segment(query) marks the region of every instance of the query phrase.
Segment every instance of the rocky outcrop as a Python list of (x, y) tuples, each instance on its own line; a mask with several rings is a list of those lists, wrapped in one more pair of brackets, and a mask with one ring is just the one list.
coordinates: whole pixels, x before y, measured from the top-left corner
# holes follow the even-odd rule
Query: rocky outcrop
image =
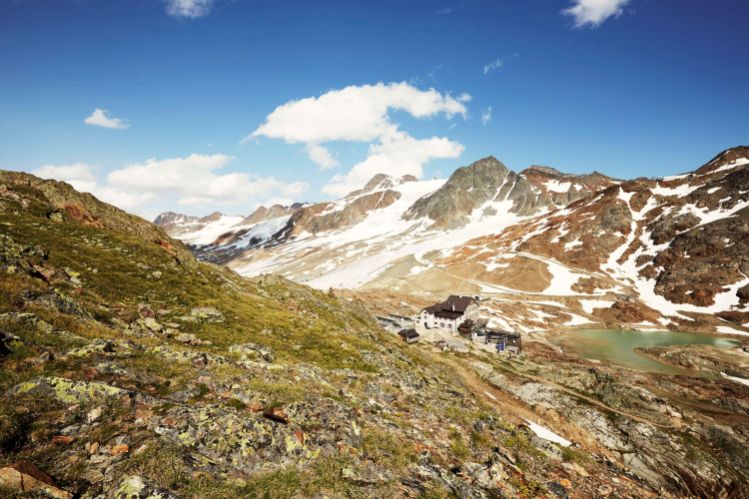
[(385, 175), (377, 175), (362, 189), (351, 193), (343, 200), (336, 203), (320, 203), (300, 208), (292, 216), (279, 236), (281, 240), (304, 233), (316, 234), (323, 232), (337, 230), (354, 225), (364, 220), (370, 212), (388, 207), (401, 197), (401, 193), (390, 188), (407, 181), (416, 180), (408, 177), (398, 180)]
[(487, 157), (468, 166), (457, 169), (442, 187), (432, 194), (420, 199), (404, 213), (403, 218), (407, 220), (414, 220), (425, 218), (431, 220), (433, 227), (442, 229), (455, 228), (466, 224), (474, 211), (489, 203), (509, 201), (511, 206), (509, 211), (518, 215), (529, 215), (550, 204), (551, 200), (536, 189), (524, 178), (511, 171), (494, 157)]
[(580, 175), (567, 174), (550, 167), (533, 165), (520, 172), (520, 176), (529, 181), (542, 192), (548, 195), (557, 206), (565, 206), (570, 203), (621, 182), (620, 180), (609, 177), (598, 172)]
[(258, 207), (254, 212), (240, 222), (238, 225), (250, 225), (260, 223), (272, 219), (292, 215), (305, 205), (302, 203), (294, 203), (294, 204), (287, 206), (276, 204), (269, 206), (270, 207), (262, 206)]

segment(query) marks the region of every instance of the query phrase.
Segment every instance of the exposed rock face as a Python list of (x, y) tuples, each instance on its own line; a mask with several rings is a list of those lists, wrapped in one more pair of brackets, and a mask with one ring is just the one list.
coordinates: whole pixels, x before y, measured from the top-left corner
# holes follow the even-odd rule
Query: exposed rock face
[(224, 216), (219, 212), (215, 212), (203, 217), (198, 217), (181, 214), (173, 212), (163, 212), (155, 218), (154, 224), (164, 229), (170, 236), (175, 237), (191, 232), (199, 231), (210, 224), (219, 220)]
[(301, 203), (295, 203), (289, 206), (285, 206), (278, 204), (273, 205), (269, 207), (261, 206), (258, 208), (250, 215), (243, 220), (237, 225), (247, 225), (256, 224), (268, 220), (294, 214), (297, 211), (305, 205)]
[(418, 179), (411, 175), (406, 175), (398, 179), (397, 179), (385, 174), (378, 174), (368, 181), (362, 189), (353, 191), (346, 196), (346, 198), (355, 198), (360, 195), (378, 190), (390, 189), (398, 185), (408, 182), (418, 181)]
[[(439, 263), (456, 268), (459, 262), (467, 269), (477, 261), (493, 267), (498, 258), (511, 254), (532, 255), (550, 259), (600, 282), (601, 290), (607, 286), (599, 278), (612, 279), (620, 291), (617, 296), (611, 296), (605, 311), (593, 315), (609, 324), (642, 323), (668, 325), (673, 321), (672, 327), (698, 326), (697, 321), (678, 316), (677, 311), (724, 317), (740, 327), (747, 322), (749, 274), (749, 148), (739, 147), (724, 152), (694, 173), (663, 179), (637, 179), (612, 185), (571, 203), (564, 208), (520, 222), (497, 235), (471, 241)], [(507, 273), (522, 261), (505, 259), (502, 272)], [(702, 324), (702, 329), (721, 326), (713, 321), (713, 325)], [(584, 286), (576, 286), (573, 291), (584, 292)], [(626, 295), (628, 301), (620, 303), (621, 295)], [(596, 288), (591, 286), (587, 292), (594, 293)]]
[(567, 174), (550, 167), (533, 165), (519, 173), (542, 192), (550, 196), (555, 205), (563, 206), (594, 193), (621, 182), (621, 181), (604, 175), (598, 172), (582, 175)]
[(298, 235), (304, 232), (315, 234), (327, 231), (336, 230), (354, 225), (362, 221), (372, 211), (388, 207), (400, 198), (401, 194), (391, 188), (406, 182), (415, 181), (415, 178), (408, 176), (398, 179), (382, 174), (378, 174), (369, 181), (363, 189), (351, 193), (337, 203), (326, 202), (312, 205), (301, 208), (293, 214), (280, 236), (280, 240)]
[(55, 486), (54, 481), (48, 475), (31, 463), (23, 461), (11, 466), (0, 468), (0, 485), (10, 490), (19, 494), (27, 494), (34, 495), (38, 494), (55, 499), (73, 499), (73, 494)]
[(419, 200), (404, 213), (403, 218), (407, 220), (413, 220), (426, 217), (432, 220), (434, 228), (454, 228), (465, 224), (473, 211), (489, 202), (512, 201), (510, 211), (519, 215), (529, 215), (550, 204), (551, 200), (537, 191), (527, 180), (511, 171), (494, 157), (487, 157), (468, 166), (457, 169), (442, 187), (432, 194)]

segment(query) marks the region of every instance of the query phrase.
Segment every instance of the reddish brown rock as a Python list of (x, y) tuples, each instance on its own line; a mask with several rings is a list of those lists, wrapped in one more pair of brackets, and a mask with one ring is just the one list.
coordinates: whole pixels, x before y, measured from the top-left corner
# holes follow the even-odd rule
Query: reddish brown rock
[(126, 444), (119, 444), (111, 448), (110, 453), (110, 454), (114, 456), (118, 456), (129, 452), (129, 446)]
[(74, 495), (56, 486), (52, 478), (32, 463), (26, 461), (22, 461), (7, 467), (0, 468), (0, 485), (20, 493), (31, 493), (36, 492), (45, 495), (54, 499), (71, 499)]

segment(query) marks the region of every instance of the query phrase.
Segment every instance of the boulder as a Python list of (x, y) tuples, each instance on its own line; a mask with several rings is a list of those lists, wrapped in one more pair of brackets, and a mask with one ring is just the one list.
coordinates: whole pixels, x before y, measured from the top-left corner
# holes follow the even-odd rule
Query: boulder
[(38, 493), (56, 499), (72, 499), (73, 494), (62, 489), (56, 486), (52, 478), (33, 464), (27, 461), (22, 461), (0, 469), (0, 485), (10, 489), (19, 493)]
[(179, 499), (179, 497), (171, 492), (156, 486), (137, 475), (132, 475), (124, 478), (118, 485), (113, 494), (114, 499)]
[(242, 360), (253, 360), (260, 358), (270, 363), (275, 360), (275, 355), (270, 347), (265, 346), (254, 343), (245, 343), (230, 346), (229, 351), (231, 353), (238, 354)]

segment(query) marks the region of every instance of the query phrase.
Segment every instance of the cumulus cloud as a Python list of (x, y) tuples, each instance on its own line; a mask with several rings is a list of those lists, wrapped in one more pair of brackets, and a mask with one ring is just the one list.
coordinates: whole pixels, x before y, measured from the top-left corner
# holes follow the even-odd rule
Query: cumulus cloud
[(125, 210), (141, 213), (151, 212), (148, 208), (149, 203), (156, 201), (172, 201), (185, 206), (238, 206), (244, 210), (256, 203), (279, 198), (287, 199), (298, 198), (309, 187), (303, 182), (284, 182), (271, 176), (265, 177), (233, 172), (221, 174), (220, 170), (229, 165), (233, 158), (222, 154), (205, 155), (193, 154), (188, 156), (165, 159), (149, 159), (145, 161), (126, 165), (109, 173), (104, 184), (98, 184), (93, 167), (84, 163), (65, 165), (45, 165), (32, 172), (39, 177), (66, 181), (79, 191), (92, 193), (100, 199)]
[(564, 14), (573, 16), (575, 25), (577, 28), (588, 26), (595, 28), (599, 26), (606, 20), (611, 17), (617, 17), (622, 14), (624, 6), (628, 4), (630, 0), (573, 0), (573, 5), (562, 11)]
[(167, 0), (166, 12), (171, 16), (179, 18), (189, 18), (193, 19), (205, 16), (209, 13), (214, 3), (214, 0)]
[(309, 158), (324, 170), (339, 164), (323, 143), (337, 141), (370, 142), (369, 157), (357, 165), (347, 174), (337, 174), (323, 192), (330, 194), (343, 194), (358, 187), (376, 173), (400, 175), (408, 173), (421, 176), (423, 164), (433, 158), (456, 157), (462, 152), (462, 146), (447, 139), (434, 137), (427, 140), (417, 140), (399, 129), (389, 116), (390, 111), (403, 111), (416, 118), (427, 118), (442, 114), (448, 119), (458, 116), (467, 117), (466, 104), (472, 97), (465, 93), (456, 98), (433, 89), (421, 90), (406, 82), (398, 83), (352, 86), (327, 92), (319, 96), (290, 101), (276, 108), (257, 129), (244, 139), (248, 140), (264, 137), (284, 140), (288, 143), (303, 143)]
[(104, 109), (96, 108), (91, 115), (84, 119), (84, 123), (90, 125), (113, 129), (125, 129), (129, 127), (128, 123), (121, 119), (108, 116), (108, 111)]
[(424, 118), (443, 113), (449, 118), (459, 114), (466, 117), (467, 111), (462, 101), (441, 93), (433, 89), (421, 90), (407, 83), (399, 83), (353, 86), (327, 92), (320, 96), (291, 101), (276, 108), (266, 119), (247, 139), (264, 136), (284, 140), (290, 143), (320, 143), (337, 140), (356, 141), (370, 141), (379, 137), (392, 126), (388, 116), (389, 110), (402, 110), (417, 118)]
[(489, 106), (483, 112), (481, 116), (481, 121), (482, 125), (486, 125), (491, 121), (492, 117), (492, 108), (493, 107)]
[(409, 174), (419, 178), (423, 175), (423, 165), (431, 159), (437, 159), (458, 158), (462, 153), (464, 148), (461, 144), (445, 138), (435, 137), (423, 140), (416, 139), (404, 132), (392, 129), (381, 138), (379, 143), (372, 144), (369, 149), (369, 154), (367, 158), (354, 166), (348, 174), (335, 175), (331, 181), (322, 188), (324, 193), (337, 196), (342, 196), (361, 186), (377, 174), (382, 173), (397, 177)]
[(93, 192), (96, 187), (96, 178), (93, 172), (93, 166), (83, 163), (75, 163), (68, 165), (44, 165), (32, 172), (35, 175), (42, 178), (63, 181), (68, 183), (77, 190), (83, 192)]
[(109, 173), (107, 180), (109, 185), (123, 192), (136, 192), (167, 193), (178, 196), (178, 204), (189, 205), (217, 204), (232, 205), (249, 204), (250, 201), (261, 197), (265, 198), (279, 194), (285, 196), (301, 194), (306, 188), (306, 184), (300, 182), (288, 183), (278, 180), (273, 177), (262, 177), (236, 172), (221, 174), (217, 172), (228, 165), (233, 158), (222, 154), (205, 155), (192, 154), (188, 156), (158, 160), (153, 158), (143, 162), (130, 164)]
[[(142, 208), (148, 203), (157, 199), (157, 194), (152, 192), (133, 192), (127, 191), (110, 186), (104, 186), (93, 191), (94, 195), (101, 200), (129, 212), (142, 212)], [(148, 218), (154, 218), (149, 216)]]
[(496, 70), (501, 69), (504, 65), (504, 61), (501, 59), (496, 59), (484, 65), (483, 70), (483, 74), (486, 75)]
[(308, 143), (306, 147), (306, 151), (310, 159), (319, 166), (321, 170), (327, 170), (338, 166), (341, 164), (332, 155), (328, 149), (316, 143)]

